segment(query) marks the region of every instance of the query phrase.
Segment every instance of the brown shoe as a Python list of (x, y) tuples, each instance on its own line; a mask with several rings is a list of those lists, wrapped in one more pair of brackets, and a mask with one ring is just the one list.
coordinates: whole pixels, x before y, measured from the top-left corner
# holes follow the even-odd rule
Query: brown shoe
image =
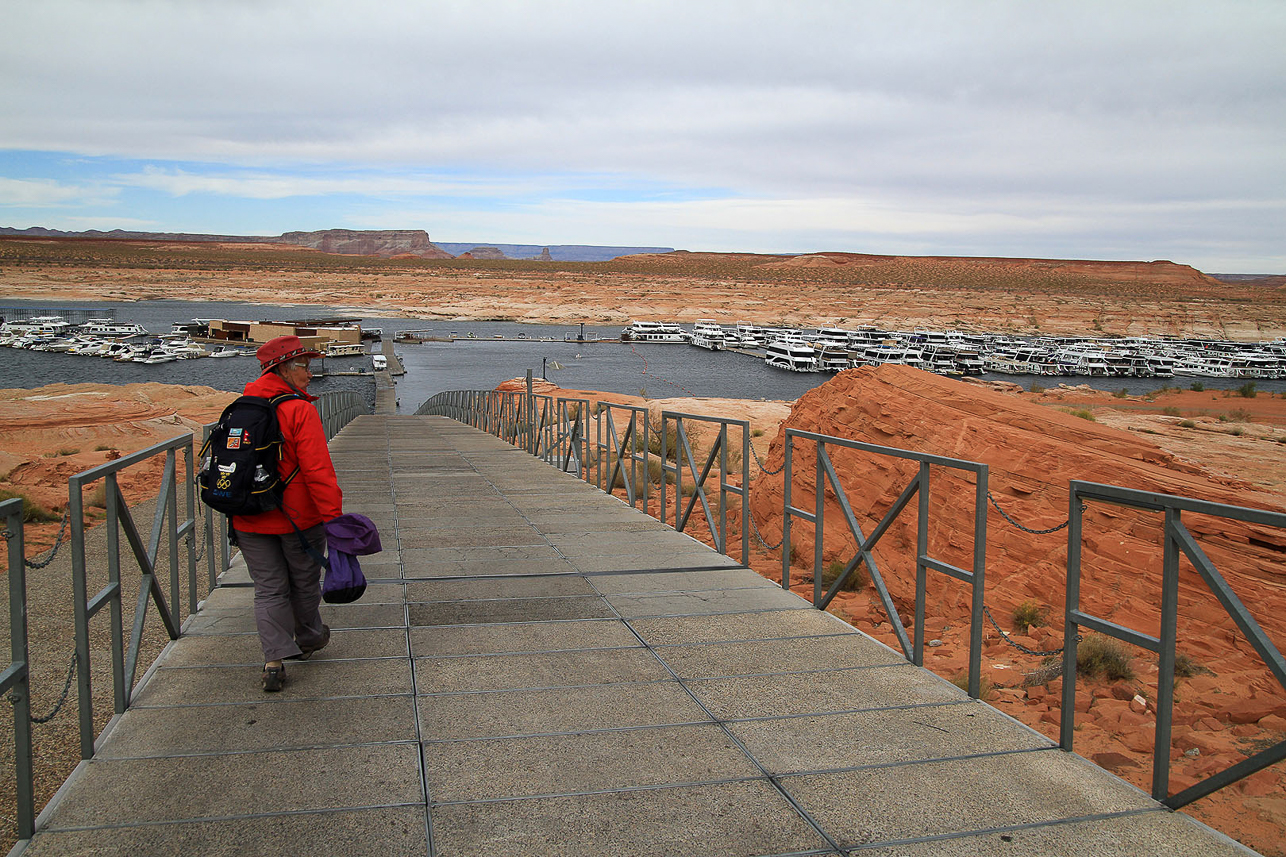
[(265, 665), (262, 677), (262, 687), (265, 692), (277, 692), (282, 690), (285, 684), (285, 672), (284, 665), (273, 667)]
[(309, 647), (305, 647), (301, 646), (301, 653), (293, 658), (299, 660), (307, 660), (316, 652), (326, 647), (330, 640), (331, 632), (329, 626), (323, 625), (323, 630), (321, 639), (316, 645)]

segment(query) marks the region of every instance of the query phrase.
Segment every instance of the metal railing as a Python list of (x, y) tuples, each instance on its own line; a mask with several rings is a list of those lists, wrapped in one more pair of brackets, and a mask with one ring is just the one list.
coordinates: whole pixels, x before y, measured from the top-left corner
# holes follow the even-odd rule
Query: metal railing
[(355, 417), (371, 412), (363, 394), (351, 391), (337, 391), (322, 394), (314, 404), (322, 420), (327, 440), (332, 438)]
[(11, 663), (0, 675), (0, 694), (7, 694), (13, 707), (15, 780), (17, 836), (21, 840), (29, 840), (34, 833), (35, 808), (34, 801), (32, 736), (26, 586), (26, 563), (24, 553), (23, 500), (19, 497), (0, 502), (0, 518), (5, 529), (7, 545), (7, 570), (9, 581), (9, 612), (11, 647)]
[(541, 397), (550, 401), (542, 411), (538, 441), (534, 454), (561, 471), (574, 473), (580, 478), (587, 479), (591, 456), (588, 424), (590, 407), (587, 399)]
[[(646, 511), (652, 483), (652, 419), (647, 408), (600, 401), (593, 410), (596, 424), (593, 448), (588, 437), (589, 401), (505, 391), (448, 391), (437, 394), (422, 404), (415, 414), (444, 416), (480, 429), (568, 471), (578, 460), (577, 475), (610, 494), (621, 488), (629, 505)], [(750, 473), (749, 423), (744, 421), (666, 411), (661, 414), (661, 520), (667, 524), (667, 476), (672, 477), (675, 490), (673, 527), (681, 533), (685, 530), (699, 501), (717, 550), (727, 553), (729, 494), (741, 497), (741, 563), (748, 566), (750, 516), (746, 492)], [(702, 466), (697, 463), (685, 423), (717, 424), (716, 438)], [(729, 428), (740, 429), (740, 483), (729, 482)], [(717, 461), (719, 476), (717, 516), (712, 510), (706, 484)], [(675, 429), (675, 462), (668, 462), (664, 427), (673, 422)], [(685, 472), (693, 485), (687, 504), (683, 504)]]
[[(619, 484), (625, 492), (627, 502), (633, 507), (647, 510), (650, 480), (649, 457), (650, 448), (649, 413), (647, 408), (600, 401), (596, 409), (597, 424), (596, 441), (597, 455), (596, 486), (610, 494)], [(618, 426), (617, 414), (621, 415), (621, 427)]]
[[(115, 714), (123, 713), (132, 699), (149, 600), (153, 603), (170, 640), (179, 638), (181, 619), (180, 540), (194, 532), (196, 516), (195, 472), (192, 434), (184, 434), (72, 476), (68, 479), (69, 507), (72, 530), (72, 563), (81, 755), (86, 760), (94, 754), (94, 727), (90, 661), (89, 621), (105, 607), (109, 608)], [(118, 484), (118, 473), (163, 453), (165, 460), (150, 536), (144, 541)], [(108, 583), (90, 599), (88, 595), (89, 559), (86, 555), (83, 487), (102, 478), (105, 493), (107, 553), (105, 558)], [(123, 533), (142, 574), (135, 604), (134, 620), (127, 648), (124, 640), (120, 537)], [(195, 550), (186, 551), (189, 614), (197, 610), (197, 594)], [(167, 602), (156, 566), (163, 538), (167, 545), (170, 597)], [(185, 477), (181, 482), (178, 476), (178, 454), (183, 453)], [(186, 515), (179, 520), (179, 493), (184, 492)]]
[[(906, 658), (917, 666), (923, 666), (927, 571), (933, 570), (971, 585), (971, 610), (968, 694), (975, 699), (980, 696), (985, 569), (988, 465), (844, 439), (789, 428), (785, 434), (782, 564), (782, 587), (790, 589), (791, 521), (796, 518), (814, 524), (814, 606), (824, 610), (858, 567), (864, 564)], [(863, 533), (828, 452), (828, 446), (856, 450), (918, 463), (918, 470), (868, 537)], [(973, 474), (975, 483), (972, 569), (966, 570), (929, 556), (930, 466), (940, 466)], [(872, 551), (897, 518), (917, 496), (914, 642), (909, 638)], [(858, 549), (825, 594), (822, 590), (825, 493), (830, 485)], [(812, 443), (815, 449), (814, 508), (811, 512), (793, 505), (792, 484), (794, 446), (800, 440)]]
[[(728, 548), (727, 516), (729, 493), (740, 497), (741, 564), (749, 566), (749, 511), (748, 492), (750, 471), (750, 422), (667, 411), (662, 411), (660, 431), (660, 457), (662, 474), (661, 519), (665, 521), (669, 491), (665, 476), (674, 474), (675, 530), (683, 533), (697, 502), (701, 504), (716, 550), (726, 555)], [(699, 473), (687, 427), (689, 423), (718, 425), (718, 431)], [(729, 426), (740, 428), (740, 484), (729, 483)], [(717, 460), (719, 477), (717, 517), (712, 513), (706, 490), (706, 483)], [(675, 452), (674, 463), (670, 464), (668, 444), (670, 423), (674, 423)], [(683, 501), (684, 473), (692, 479), (692, 492), (685, 507)]]
[[(1181, 558), (1185, 556), (1278, 682), (1286, 689), (1286, 660), (1200, 546), (1182, 520), (1184, 512), (1286, 529), (1285, 514), (1080, 481), (1070, 482), (1070, 524), (1068, 528), (1068, 550), (1060, 746), (1069, 752), (1073, 749), (1078, 640), (1083, 627), (1158, 654), (1159, 662), (1152, 797), (1175, 810), (1286, 758), (1286, 741), (1280, 742), (1173, 795), (1169, 795), (1170, 758), (1179, 602), (1179, 577)], [(1083, 511), (1087, 500), (1161, 513), (1163, 517), (1163, 548), (1159, 635), (1154, 637), (1082, 611), (1081, 604)]]

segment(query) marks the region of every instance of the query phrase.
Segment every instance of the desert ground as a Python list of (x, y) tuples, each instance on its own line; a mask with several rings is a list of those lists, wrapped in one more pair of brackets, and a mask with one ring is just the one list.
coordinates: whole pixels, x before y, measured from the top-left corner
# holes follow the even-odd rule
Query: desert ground
[[(944, 328), (1078, 334), (1215, 336), (1251, 340), (1286, 336), (1286, 292), (1280, 284), (1225, 285), (1173, 263), (1083, 263), (1034, 260), (935, 260), (829, 254), (795, 258), (686, 254), (575, 264), (353, 259), (279, 249), (174, 245), (0, 241), (0, 292), (39, 301), (208, 299), (351, 306), (427, 318), (616, 323), (636, 318)], [(549, 388), (549, 392), (750, 420), (754, 453), (768, 471), (781, 466), (783, 426), (989, 463), (996, 502), (1034, 529), (1066, 520), (1068, 479), (1108, 482), (1278, 511), (1286, 511), (1286, 397), (1172, 389), (1144, 397), (1056, 386), (1035, 393), (1010, 385), (971, 385), (897, 367), (851, 370), (793, 403), (705, 399), (650, 400)], [(231, 395), (206, 388), (148, 385), (71, 385), (0, 391), (0, 489), (24, 494), (59, 514), (70, 474), (211, 422)], [(1178, 685), (1171, 789), (1192, 783), (1286, 736), (1286, 696), (1196, 583), (1184, 577), (1182, 645), (1195, 667)], [(1022, 653), (1010, 640), (1040, 652), (1060, 647), (1065, 533), (1028, 537), (993, 514), (988, 516), (988, 605), (1009, 639), (988, 624), (984, 636), (984, 699), (1056, 739), (1060, 678), (1037, 682), (1043, 659)], [(1149, 786), (1156, 664), (1150, 653), (1134, 650), (1129, 680), (1083, 679), (1078, 686), (1076, 751), (1144, 789)], [(1156, 525), (1142, 513), (1087, 512), (1087, 543), (1105, 570), (1086, 590), (1087, 602), (1125, 624), (1154, 621), (1153, 579), (1160, 551)], [(1286, 641), (1286, 542), (1282, 533), (1193, 524), (1279, 647)], [(1286, 855), (1286, 768), (1279, 764), (1184, 810), (1267, 855)], [(967, 601), (957, 583), (933, 583), (925, 633), (941, 643), (928, 650), (925, 666), (956, 680), (967, 662)], [(898, 468), (856, 457), (842, 460), (846, 484), (874, 486), (865, 502), (853, 504), (868, 532), (905, 476)], [(869, 585), (840, 593), (829, 609), (896, 647), (887, 617)], [(751, 509), (757, 529), (769, 543), (781, 535), (781, 477), (752, 468)], [(906, 530), (890, 530), (887, 573), (899, 613), (907, 613)], [(797, 526), (791, 588), (812, 597), (812, 531)], [(946, 505), (934, 537), (955, 562), (968, 551), (952, 529), (962, 511)], [(41, 790), (45, 799), (74, 763), (74, 754), (45, 750)], [(829, 563), (851, 557), (853, 542), (828, 510), (824, 554)], [(752, 540), (752, 568), (780, 580), (781, 555)], [(27, 527), (29, 557), (50, 547), (59, 525), (55, 522)], [(74, 716), (39, 733), (47, 744), (74, 743)], [(1015, 612), (1027, 603), (1043, 615), (1024, 633), (1015, 626)], [(124, 489), (142, 496), (156, 475), (142, 471)], [(52, 665), (37, 680), (61, 686), (61, 672)], [(58, 689), (37, 690), (37, 708)]]

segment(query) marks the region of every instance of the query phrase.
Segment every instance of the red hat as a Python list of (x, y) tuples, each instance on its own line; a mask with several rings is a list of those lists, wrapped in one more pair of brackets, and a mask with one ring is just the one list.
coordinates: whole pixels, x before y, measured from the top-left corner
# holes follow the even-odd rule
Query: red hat
[(261, 374), (267, 372), (282, 363), (297, 357), (322, 357), (321, 352), (305, 347), (298, 336), (292, 335), (285, 335), (274, 338), (258, 348), (256, 355), (261, 364)]

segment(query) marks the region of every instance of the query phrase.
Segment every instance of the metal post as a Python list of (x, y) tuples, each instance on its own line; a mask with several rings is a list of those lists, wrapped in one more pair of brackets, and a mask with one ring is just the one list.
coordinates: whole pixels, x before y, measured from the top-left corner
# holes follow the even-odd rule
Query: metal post
[(84, 526), (80, 478), (74, 476), (69, 479), (68, 511), (72, 533), (72, 566), (78, 696), (81, 756), (85, 760), (92, 758), (94, 750), (93, 707), (92, 690), (89, 663), (89, 638)]
[(985, 599), (985, 574), (986, 560), (989, 469), (983, 464), (976, 473), (973, 575), (972, 580), (972, 606), (969, 668), (971, 695), (977, 696), (974, 692), (975, 677), (980, 689), (982, 640)]
[(1180, 521), (1180, 510), (1167, 506), (1164, 513), (1163, 569), (1160, 614), (1159, 645), (1159, 666), (1153, 772), (1152, 795), (1155, 800), (1162, 801), (1168, 797), (1169, 783), (1175, 661), (1176, 653), (1180, 549), (1175, 534)]
[(781, 546), (782, 568), (782, 588), (788, 590), (790, 586), (790, 538), (792, 499), (791, 495), (792, 479), (792, 437), (787, 431), (784, 442), (784, 465), (782, 536)]
[[(741, 532), (742, 545), (741, 562), (743, 566), (749, 566), (749, 548), (751, 535), (750, 508), (750, 432), (748, 422), (742, 432), (742, 500), (741, 507), (742, 511)], [(646, 462), (646, 446), (645, 448), (645, 464)]]
[[(119, 489), (118, 476), (114, 472), (106, 475), (103, 482), (107, 505), (106, 531), (108, 548), (107, 557), (109, 584), (119, 588), (121, 584), (120, 539), (119, 520), (122, 495)], [(123, 610), (120, 597), (114, 597), (109, 605), (115, 712), (124, 713), (127, 703), (125, 692), (125, 662), (126, 654), (123, 630)]]
[(823, 462), (825, 454), (825, 444), (819, 441), (815, 445), (815, 456), (814, 543), (813, 603), (815, 607), (821, 604), (822, 597), (822, 565), (823, 559), (825, 474)]
[[(912, 663), (922, 668), (924, 661), (924, 629), (927, 594), (927, 567), (924, 560), (928, 555), (928, 523), (930, 511), (930, 465), (922, 461), (919, 465), (917, 496), (917, 544), (914, 625), (914, 636), (912, 650)], [(979, 694), (977, 673), (970, 671), (968, 694), (975, 699)]]
[(529, 454), (535, 454), (535, 434), (536, 430), (535, 423), (534, 407), (533, 372), (529, 367), (526, 371), (526, 399), (524, 403), (526, 411), (527, 437), (525, 447)]
[(1069, 488), (1068, 569), (1066, 589), (1062, 695), (1060, 721), (1060, 748), (1069, 752), (1073, 750), (1074, 736), (1075, 702), (1078, 629), (1074, 616), (1079, 610), (1081, 573), (1082, 532), (1081, 504), (1078, 493), (1078, 487), (1074, 481)]
[(30, 839), (34, 833), (34, 801), (32, 747), (32, 726), (30, 712), (30, 688), (25, 553), (22, 506), (22, 498), (14, 498), (0, 503), (0, 512), (8, 533), (7, 554), (10, 606), (11, 665), (5, 676), (13, 673), (13, 683), (8, 695), (13, 707), (15, 783), (16, 796), (17, 836), (20, 840)]

